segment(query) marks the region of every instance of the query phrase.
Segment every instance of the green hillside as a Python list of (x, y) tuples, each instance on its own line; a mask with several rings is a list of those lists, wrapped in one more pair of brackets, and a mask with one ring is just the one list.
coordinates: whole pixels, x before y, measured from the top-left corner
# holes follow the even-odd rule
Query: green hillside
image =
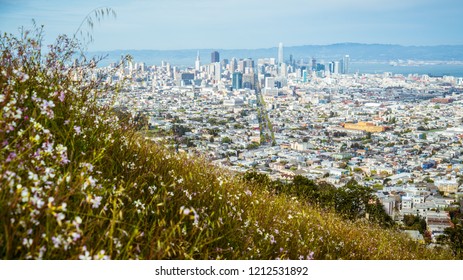
[(130, 120), (120, 119), (107, 105), (97, 105), (99, 96), (118, 89), (92, 77), (93, 65), (81, 58), (79, 66), (74, 67), (73, 61), (78, 54), (75, 42), (65, 37), (60, 37), (50, 51), (42, 52), (40, 36), (24, 34), (19, 38), (4, 34), (1, 39), (0, 89), (0, 259), (228, 259), (451, 259), (451, 253), (428, 249), (394, 230), (387, 230), (366, 221), (352, 221), (319, 209), (287, 194), (274, 194), (263, 184), (244, 180), (239, 176), (210, 165), (206, 160), (172, 152), (145, 139), (138, 134)]

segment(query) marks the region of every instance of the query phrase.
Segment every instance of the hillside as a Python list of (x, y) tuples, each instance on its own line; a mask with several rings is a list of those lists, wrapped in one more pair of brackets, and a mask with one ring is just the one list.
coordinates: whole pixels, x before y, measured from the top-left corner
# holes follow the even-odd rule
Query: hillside
[(79, 67), (70, 62), (78, 55), (76, 42), (66, 37), (60, 37), (50, 51), (42, 54), (40, 36), (33, 33), (20, 38), (8, 35), (1, 37), (0, 97), (0, 259), (7, 259), (451, 259), (451, 254), (442, 251), (428, 249), (394, 230), (386, 230), (365, 221), (353, 221), (344, 219), (331, 212), (325, 212), (298, 199), (282, 194), (271, 193), (265, 184), (244, 180), (238, 176), (212, 166), (204, 159), (175, 153), (144, 139), (134, 128), (133, 122), (121, 118), (108, 106), (98, 105), (98, 97), (110, 91), (117, 91), (118, 87), (108, 85), (91, 74), (95, 66), (81, 57)]

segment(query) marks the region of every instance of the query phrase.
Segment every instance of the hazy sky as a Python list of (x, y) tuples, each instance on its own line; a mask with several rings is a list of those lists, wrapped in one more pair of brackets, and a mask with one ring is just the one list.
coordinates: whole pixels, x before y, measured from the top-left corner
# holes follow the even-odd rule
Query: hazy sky
[(89, 46), (89, 50), (144, 49), (259, 48), (276, 47), (280, 41), (286, 46), (294, 46), (312, 44), (326, 44), (347, 42), (400, 44), (405, 45), (424, 45), (463, 44), (463, 0), (280, 0), (111, 0), (0, 0), (0, 32), (16, 33), (20, 26), (30, 27), (32, 19), (45, 26), (46, 40), (50, 41), (60, 34), (64, 33), (72, 35), (85, 17), (91, 10), (104, 6), (111, 7), (117, 14), (117, 18), (107, 18), (93, 28), (94, 42)]

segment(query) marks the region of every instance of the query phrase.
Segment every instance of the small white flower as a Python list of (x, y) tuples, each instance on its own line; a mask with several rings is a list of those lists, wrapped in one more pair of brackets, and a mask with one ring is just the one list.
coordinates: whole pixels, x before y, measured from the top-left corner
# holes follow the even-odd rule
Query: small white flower
[(74, 128), (76, 135), (80, 135), (82, 132), (81, 131), (81, 127), (79, 126), (75, 126), (72, 128)]
[(85, 251), (83, 255), (79, 255), (79, 259), (82, 260), (92, 260), (92, 258), (89, 252), (87, 251)]
[(100, 206), (102, 198), (101, 196), (96, 196), (96, 197), (91, 199), (92, 207), (93, 208), (98, 208)]
[(56, 217), (58, 224), (61, 224), (61, 221), (65, 219), (65, 215), (62, 213), (58, 213), (56, 216)]

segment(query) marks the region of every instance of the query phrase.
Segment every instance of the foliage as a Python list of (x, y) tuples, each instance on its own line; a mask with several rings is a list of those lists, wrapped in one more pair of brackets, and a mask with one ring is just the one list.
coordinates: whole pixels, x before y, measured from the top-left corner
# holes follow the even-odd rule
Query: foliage
[(438, 239), (441, 243), (448, 245), (451, 249), (456, 258), (461, 259), (463, 259), (463, 226), (460, 222), (453, 227), (446, 228), (444, 231), (444, 235), (439, 236)]
[(228, 137), (223, 137), (221, 140), (222, 143), (227, 143), (228, 144), (232, 143), (232, 140)]
[(260, 144), (256, 142), (252, 142), (248, 144), (246, 148), (249, 150), (251, 150), (259, 148)]
[(402, 228), (409, 230), (418, 230), (423, 235), (427, 228), (426, 220), (415, 215), (404, 215), (403, 222), (404, 227)]

